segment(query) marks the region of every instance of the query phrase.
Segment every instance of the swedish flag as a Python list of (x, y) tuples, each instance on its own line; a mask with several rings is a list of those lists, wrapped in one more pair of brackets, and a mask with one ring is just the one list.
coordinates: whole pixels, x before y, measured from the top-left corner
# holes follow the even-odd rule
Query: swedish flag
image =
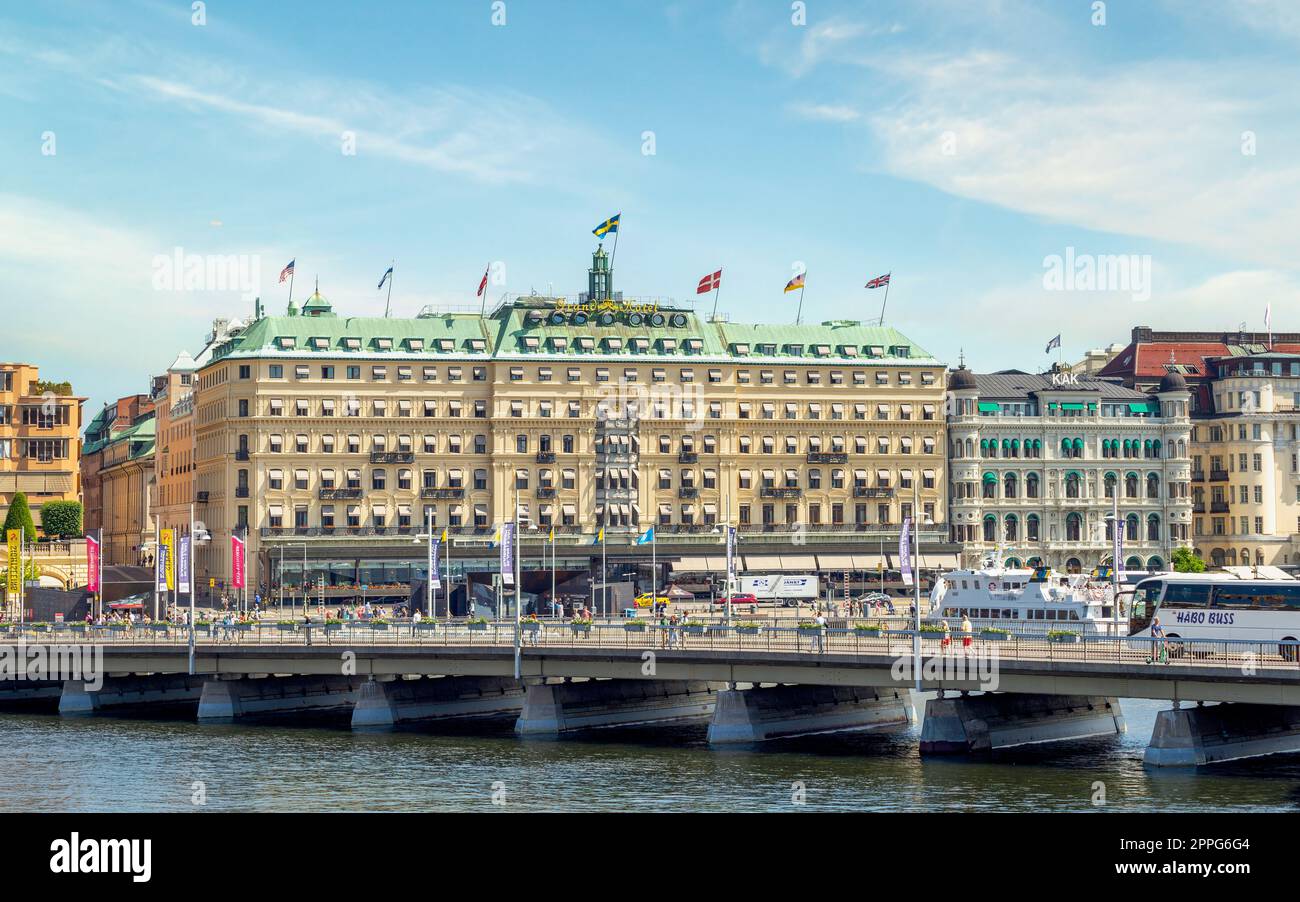
[(593, 542), (593, 545), (603, 544), (605, 540), (605, 530), (603, 526), (599, 530), (597, 535)]
[(593, 229), (593, 234), (600, 239), (602, 239), (612, 232), (617, 234), (621, 215), (621, 213), (615, 215)]

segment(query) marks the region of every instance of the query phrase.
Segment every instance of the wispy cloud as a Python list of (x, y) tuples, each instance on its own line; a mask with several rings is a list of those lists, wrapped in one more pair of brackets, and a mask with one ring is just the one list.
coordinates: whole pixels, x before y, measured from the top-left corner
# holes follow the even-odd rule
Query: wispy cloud
[(821, 104), (798, 103), (787, 106), (788, 111), (797, 118), (813, 121), (840, 123), (855, 122), (863, 116), (858, 110), (848, 105), (836, 104)]

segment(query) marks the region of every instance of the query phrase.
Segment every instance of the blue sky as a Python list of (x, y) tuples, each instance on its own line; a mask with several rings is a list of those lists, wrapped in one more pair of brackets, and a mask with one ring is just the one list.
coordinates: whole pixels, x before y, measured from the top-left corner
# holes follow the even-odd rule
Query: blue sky
[[(808, 267), (805, 319), (876, 317), (882, 294), (861, 288), (868, 277), (893, 271), (887, 320), (950, 363), (962, 349), (976, 369), (1042, 366), (1047, 339), (1062, 332), (1067, 358), (1128, 336), (1131, 326), (1261, 329), (1270, 302), (1275, 329), (1297, 329), (1300, 5), (1284, 0), (1197, 2), (1110, 0), (1101, 25), (1092, 0), (908, 0), (896, 3), (807, 0), (804, 17), (786, 0), (505, 0), (505, 25), (493, 25), (493, 0), (370, 3), (209, 0), (203, 26), (181, 0), (54, 1), (0, 9), (0, 359), (30, 361), (99, 401), (140, 390), (184, 348), (195, 350), (214, 315), (247, 316), (252, 306), (235, 291), (155, 289), (155, 258), (173, 253), (258, 257), (264, 302), (284, 308), (279, 268), (297, 258), (296, 297), (306, 296), (314, 277), (343, 314), (382, 314), (379, 274), (396, 258), (395, 313), (411, 315), (425, 304), (470, 306), (485, 263), (502, 264), (493, 294), (583, 290), (595, 224), (622, 211), (616, 282), (625, 293), (692, 299), (699, 276), (723, 266), (722, 308), (738, 319), (792, 322), (794, 297), (780, 291), (798, 262)], [(1054, 291), (1044, 288), (1045, 256), (1149, 255), (1150, 299), (1122, 290)], [(354, 133), (356, 154), (343, 153), (344, 132)]]

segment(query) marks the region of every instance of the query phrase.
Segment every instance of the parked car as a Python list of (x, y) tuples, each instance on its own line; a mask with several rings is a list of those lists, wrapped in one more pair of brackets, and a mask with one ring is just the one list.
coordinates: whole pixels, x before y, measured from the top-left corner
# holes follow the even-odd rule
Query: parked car
[[(730, 596), (731, 606), (750, 605), (758, 604), (756, 596), (750, 593), (737, 593)], [(722, 596), (715, 599), (715, 604), (720, 605), (725, 605), (728, 600), (726, 596)]]
[(642, 593), (634, 599), (634, 606), (637, 608), (650, 608), (657, 605), (667, 606), (670, 602), (669, 596), (662, 594), (652, 596), (651, 593)]

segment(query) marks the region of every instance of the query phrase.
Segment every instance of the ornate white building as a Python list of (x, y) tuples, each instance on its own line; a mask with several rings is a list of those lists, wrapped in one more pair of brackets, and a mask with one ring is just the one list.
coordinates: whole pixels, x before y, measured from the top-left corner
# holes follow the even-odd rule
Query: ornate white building
[(1123, 526), (1123, 563), (1127, 570), (1168, 568), (1173, 548), (1188, 544), (1191, 525), (1189, 392), (1181, 375), (1169, 374), (1151, 395), (1123, 387), (1119, 382), (1057, 369), (1041, 375), (1010, 371), (978, 376), (962, 366), (949, 374), (948, 413), (950, 519), (953, 540), (962, 543), (964, 563), (976, 563), (986, 552), (1001, 549), (1002, 559), (1014, 565), (1043, 564), (1074, 573), (1111, 563), (1113, 501), (1118, 496), (1118, 517)]

